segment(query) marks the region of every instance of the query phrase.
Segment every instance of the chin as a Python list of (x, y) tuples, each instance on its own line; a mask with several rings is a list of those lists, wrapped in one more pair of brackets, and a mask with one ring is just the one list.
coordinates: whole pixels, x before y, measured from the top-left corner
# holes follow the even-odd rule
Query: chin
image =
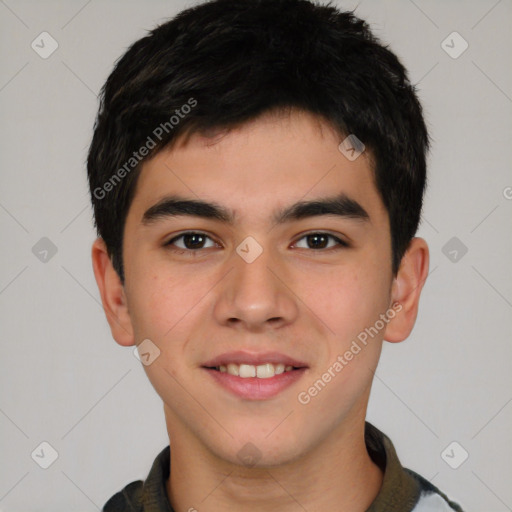
[(293, 433), (293, 429), (280, 427), (280, 432), (276, 428), (280, 421), (258, 422), (257, 426), (253, 420), (250, 425), (244, 424), (239, 424), (232, 430), (235, 438), (226, 443), (218, 444), (213, 451), (221, 458), (238, 465), (248, 467), (260, 468), (277, 466), (289, 463), (299, 457), (304, 450), (304, 438), (299, 438)]

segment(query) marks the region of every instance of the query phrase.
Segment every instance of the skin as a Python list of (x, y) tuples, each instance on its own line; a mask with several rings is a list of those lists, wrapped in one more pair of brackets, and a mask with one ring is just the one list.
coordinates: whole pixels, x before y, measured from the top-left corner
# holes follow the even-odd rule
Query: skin
[[(368, 153), (351, 162), (337, 149), (343, 138), (319, 117), (294, 110), (288, 114), (268, 114), (237, 129), (207, 137), (196, 135), (159, 153), (144, 164), (126, 221), (123, 252), (126, 279), (123, 287), (109, 259), (104, 242), (96, 239), (92, 250), (93, 268), (113, 337), (120, 345), (131, 346), (149, 338), (162, 353), (144, 370), (162, 400), (171, 447), (171, 476), (166, 485), (170, 502), (176, 511), (275, 511), (366, 510), (381, 489), (382, 471), (370, 460), (364, 441), (364, 422), (373, 375), (379, 359), (383, 340), (396, 343), (407, 338), (415, 323), (421, 290), (428, 272), (428, 246), (421, 238), (413, 238), (396, 276), (392, 274), (391, 243), (388, 215), (376, 188)], [(309, 365), (302, 378), (270, 400), (245, 400), (219, 387), (201, 365), (218, 354), (241, 349), (254, 353), (277, 350)], [(327, 198), (342, 192), (360, 204), (370, 216), (368, 220), (319, 215), (282, 224), (272, 222), (273, 212), (299, 201)], [(236, 214), (233, 225), (215, 220), (184, 216), (163, 218), (145, 225), (141, 220), (145, 211), (169, 194), (219, 203)], [(349, 347), (358, 334), (374, 324), (395, 303), (400, 303), (401, 310), (306, 406), (298, 402), (297, 394), (308, 389)], [(175, 251), (166, 242), (190, 229), (208, 234), (202, 249), (184, 249), (184, 238), (175, 241)], [(248, 264), (234, 250), (249, 235), (264, 249), (256, 260)], [(326, 248), (314, 248), (304, 234), (326, 232), (350, 243), (346, 248), (330, 239)], [(236, 455), (249, 442), (256, 446), (260, 458), (254, 466), (245, 466)]]

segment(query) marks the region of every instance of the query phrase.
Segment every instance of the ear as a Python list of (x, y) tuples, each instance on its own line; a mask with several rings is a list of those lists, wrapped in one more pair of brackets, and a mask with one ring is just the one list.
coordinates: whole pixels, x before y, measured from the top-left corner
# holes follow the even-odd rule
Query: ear
[(124, 287), (116, 271), (113, 266), (103, 239), (99, 238), (93, 243), (92, 250), (92, 260), (94, 273), (101, 297), (103, 308), (113, 336), (117, 343), (123, 346), (135, 345), (131, 320), (128, 311)]
[(395, 307), (396, 314), (387, 325), (384, 336), (385, 340), (391, 342), (399, 342), (405, 340), (411, 332), (414, 326), (416, 320), (419, 304), (420, 296), (423, 286), (428, 275), (429, 261), (429, 252), (427, 243), (421, 238), (415, 237), (411, 241), (407, 250), (403, 257), (397, 274), (394, 279), (392, 286), (391, 298), (392, 304), (398, 304)]

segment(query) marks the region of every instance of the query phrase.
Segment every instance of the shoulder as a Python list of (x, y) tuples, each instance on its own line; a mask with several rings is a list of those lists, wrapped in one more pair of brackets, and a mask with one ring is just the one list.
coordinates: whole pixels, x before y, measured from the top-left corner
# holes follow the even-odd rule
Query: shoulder
[(165, 485), (170, 473), (170, 447), (168, 444), (155, 458), (150, 471), (146, 479), (133, 481), (127, 485), (120, 491), (113, 495), (106, 503), (103, 508), (103, 512), (146, 512), (153, 511), (172, 512), (172, 508), (168, 500)]
[(104, 512), (142, 512), (143, 508), (142, 502), (143, 480), (138, 480), (126, 485), (123, 489), (112, 496), (105, 504), (102, 510)]
[(407, 473), (419, 484), (421, 491), (419, 498), (412, 512), (463, 512), (462, 508), (456, 503), (449, 500), (447, 496), (436, 487), (423, 477), (410, 469), (404, 468), (405, 472)]
[(380, 512), (384, 511), (403, 512), (463, 512), (460, 506), (452, 501), (434, 485), (417, 473), (402, 466), (396, 452), (392, 442), (385, 434), (366, 421), (365, 434), (365, 440), (369, 455), (372, 459), (383, 471), (383, 482), (379, 493), (367, 512)]

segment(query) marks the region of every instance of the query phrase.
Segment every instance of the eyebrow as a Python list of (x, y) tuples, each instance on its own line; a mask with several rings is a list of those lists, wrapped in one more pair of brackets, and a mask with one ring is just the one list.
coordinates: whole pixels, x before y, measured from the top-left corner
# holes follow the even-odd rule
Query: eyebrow
[[(310, 217), (330, 215), (364, 221), (370, 221), (369, 213), (357, 202), (342, 193), (336, 196), (306, 201), (300, 201), (274, 213), (272, 221), (276, 224), (281, 224)], [(142, 225), (148, 225), (160, 220), (180, 216), (191, 216), (215, 220), (232, 225), (235, 221), (235, 213), (214, 202), (209, 202), (172, 195), (164, 198), (144, 212), (142, 219)]]

